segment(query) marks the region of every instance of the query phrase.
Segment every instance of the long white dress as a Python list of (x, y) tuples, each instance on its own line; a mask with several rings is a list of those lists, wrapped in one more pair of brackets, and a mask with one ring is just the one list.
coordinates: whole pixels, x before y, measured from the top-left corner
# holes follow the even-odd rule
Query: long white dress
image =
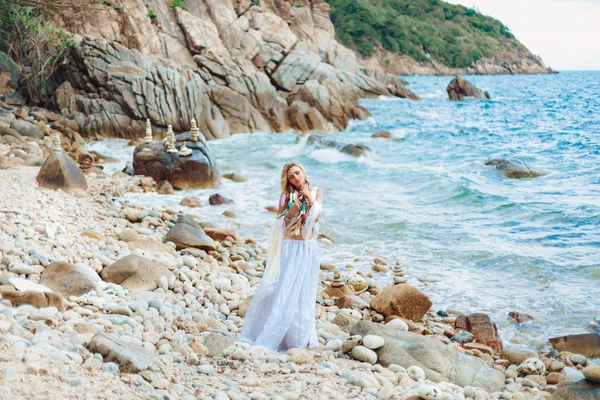
[[(278, 351), (285, 351), (290, 348), (319, 347), (315, 324), (316, 298), (319, 274), (319, 262), (317, 241), (318, 224), (315, 220), (322, 210), (320, 204), (315, 201), (309, 211), (302, 232), (303, 240), (290, 239), (283, 236), (286, 228), (282, 217), (277, 219), (273, 232), (265, 273), (244, 318), (243, 328), (238, 340)], [(313, 188), (312, 196), (315, 200), (317, 188)]]

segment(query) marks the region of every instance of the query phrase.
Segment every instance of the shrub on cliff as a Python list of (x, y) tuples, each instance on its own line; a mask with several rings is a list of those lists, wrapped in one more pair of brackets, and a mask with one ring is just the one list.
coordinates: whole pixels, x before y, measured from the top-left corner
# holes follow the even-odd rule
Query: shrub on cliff
[(42, 102), (46, 95), (45, 89), (48, 82), (61, 66), (67, 62), (70, 49), (74, 44), (72, 35), (47, 23), (49, 14), (55, 11), (55, 7), (58, 3), (38, 1), (3, 0), (0, 4), (0, 49), (6, 52), (17, 64), (22, 85), (26, 88), (28, 96), (31, 102), (36, 104)]
[(360, 52), (364, 56), (369, 56), (380, 47), (393, 53), (406, 54), (423, 63), (432, 59), (450, 67), (465, 67), (482, 58), (493, 56), (505, 41), (513, 41), (514, 37), (506, 26), (499, 21), (481, 14), (471, 9), (458, 5), (452, 5), (440, 0), (326, 0), (331, 6), (331, 19), (335, 27), (338, 38), (341, 43)]

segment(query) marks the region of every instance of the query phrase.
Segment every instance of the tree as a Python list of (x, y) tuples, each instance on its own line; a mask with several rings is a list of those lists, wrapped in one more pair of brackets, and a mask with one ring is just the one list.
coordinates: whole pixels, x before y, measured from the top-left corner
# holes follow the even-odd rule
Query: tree
[(30, 101), (35, 104), (41, 103), (47, 98), (46, 87), (48, 82), (61, 66), (67, 63), (70, 51), (74, 43), (72, 35), (47, 23), (48, 17), (55, 9), (52, 2), (38, 2), (23, 0), (3, 0), (0, 5), (0, 49), (4, 50), (18, 65), (21, 82), (26, 89)]

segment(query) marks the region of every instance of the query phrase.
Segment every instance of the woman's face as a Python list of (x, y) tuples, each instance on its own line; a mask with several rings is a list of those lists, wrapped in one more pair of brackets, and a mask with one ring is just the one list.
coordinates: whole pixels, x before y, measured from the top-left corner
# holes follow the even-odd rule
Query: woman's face
[(295, 166), (294, 166), (288, 170), (287, 174), (287, 178), (290, 183), (295, 187), (299, 189), (305, 181), (305, 179), (304, 175), (302, 171), (299, 167)]

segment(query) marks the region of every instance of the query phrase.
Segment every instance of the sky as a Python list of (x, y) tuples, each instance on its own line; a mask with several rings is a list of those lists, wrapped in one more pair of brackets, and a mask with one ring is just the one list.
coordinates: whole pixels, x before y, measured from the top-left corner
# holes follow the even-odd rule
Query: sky
[[(478, 6), (483, 14), (491, 16), (499, 20), (507, 26), (516, 37), (520, 41), (533, 53), (542, 57), (546, 65), (556, 70), (600, 70), (600, 0), (475, 0)], [(473, 6), (473, 0), (444, 0), (450, 3), (463, 5), (469, 7)]]

